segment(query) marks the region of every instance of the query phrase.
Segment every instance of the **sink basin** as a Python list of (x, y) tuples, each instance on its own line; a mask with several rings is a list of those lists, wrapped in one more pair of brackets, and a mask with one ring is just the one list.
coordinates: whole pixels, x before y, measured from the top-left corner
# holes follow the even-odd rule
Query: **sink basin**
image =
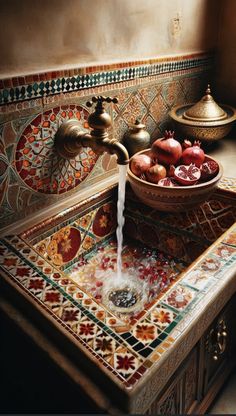
[[(18, 294), (29, 314), (38, 317), (38, 321), (57, 341), (65, 353), (71, 354), (76, 363), (95, 385), (99, 385), (106, 397), (112, 397), (117, 408), (130, 413), (144, 412), (148, 409), (147, 396), (150, 403), (164, 385), (182, 359), (179, 355), (179, 343), (183, 341), (185, 356), (198, 340), (208, 324), (202, 315), (214, 297), (218, 303), (226, 301), (234, 289), (232, 284), (225, 293), (221, 286), (232, 278), (232, 268), (236, 262), (236, 229), (234, 224), (236, 217), (236, 186), (233, 180), (224, 179), (218, 190), (207, 202), (186, 213), (165, 213), (141, 204), (127, 185), (126, 198), (123, 255), (123, 272), (126, 278), (122, 287), (117, 284), (116, 267), (116, 187), (112, 187), (39, 223), (19, 234), (7, 236), (0, 241), (0, 264), (2, 280), (6, 286)], [(207, 316), (213, 319), (216, 309), (210, 308)], [(153, 391), (151, 385), (154, 375), (158, 380)], [(193, 330), (199, 321), (200, 331)], [(193, 329), (191, 339), (189, 328), (190, 322)]]

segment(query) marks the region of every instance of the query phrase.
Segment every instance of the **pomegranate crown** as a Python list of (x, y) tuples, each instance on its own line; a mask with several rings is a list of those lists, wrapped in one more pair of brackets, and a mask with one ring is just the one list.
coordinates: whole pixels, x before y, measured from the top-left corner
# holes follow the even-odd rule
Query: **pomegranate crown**
[(201, 142), (199, 140), (195, 140), (193, 145), (196, 146), (201, 147)]
[(167, 130), (166, 129), (164, 135), (165, 139), (171, 138), (175, 138), (174, 137), (175, 132), (170, 130), (169, 131)]
[(192, 144), (190, 140), (186, 139), (185, 139), (182, 145), (183, 149), (184, 149), (195, 146), (200, 147), (201, 147), (201, 142), (197, 140), (195, 140), (193, 144)]

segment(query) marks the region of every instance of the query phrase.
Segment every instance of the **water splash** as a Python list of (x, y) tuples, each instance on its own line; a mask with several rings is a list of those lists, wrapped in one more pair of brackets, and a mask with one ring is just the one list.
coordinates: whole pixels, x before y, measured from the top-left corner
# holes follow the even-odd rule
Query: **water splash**
[(123, 211), (124, 213), (125, 195), (126, 177), (127, 169), (127, 165), (119, 165), (119, 175), (118, 192), (117, 213), (117, 219), (118, 225), (116, 230), (117, 242), (117, 279), (120, 280), (122, 279), (122, 256), (123, 236), (123, 228), (125, 220), (124, 218)]

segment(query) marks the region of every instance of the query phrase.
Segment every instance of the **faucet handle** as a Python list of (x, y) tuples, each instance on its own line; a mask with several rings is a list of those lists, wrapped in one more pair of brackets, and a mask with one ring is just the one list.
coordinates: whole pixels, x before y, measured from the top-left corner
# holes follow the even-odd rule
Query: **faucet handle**
[(118, 103), (118, 100), (115, 96), (114, 98), (101, 96), (93, 96), (91, 100), (86, 103), (87, 107), (91, 107), (94, 103), (97, 103), (97, 105), (102, 107), (102, 105), (104, 102), (111, 103)]

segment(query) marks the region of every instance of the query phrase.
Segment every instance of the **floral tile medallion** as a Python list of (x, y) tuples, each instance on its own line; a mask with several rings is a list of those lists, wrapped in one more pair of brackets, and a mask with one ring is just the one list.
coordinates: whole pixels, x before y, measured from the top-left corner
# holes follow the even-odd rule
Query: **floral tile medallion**
[(156, 306), (147, 317), (147, 319), (154, 323), (160, 331), (163, 331), (173, 322), (177, 315), (171, 310), (160, 306)]
[(166, 305), (171, 306), (171, 307), (181, 311), (187, 308), (187, 307), (193, 300), (195, 296), (196, 295), (194, 291), (189, 288), (183, 286), (177, 285), (166, 297), (162, 300)]
[(186, 273), (186, 274), (182, 281), (183, 283), (196, 289), (200, 291), (204, 290), (207, 287), (215, 282), (214, 278), (211, 274), (207, 273), (207, 271), (196, 268)]

